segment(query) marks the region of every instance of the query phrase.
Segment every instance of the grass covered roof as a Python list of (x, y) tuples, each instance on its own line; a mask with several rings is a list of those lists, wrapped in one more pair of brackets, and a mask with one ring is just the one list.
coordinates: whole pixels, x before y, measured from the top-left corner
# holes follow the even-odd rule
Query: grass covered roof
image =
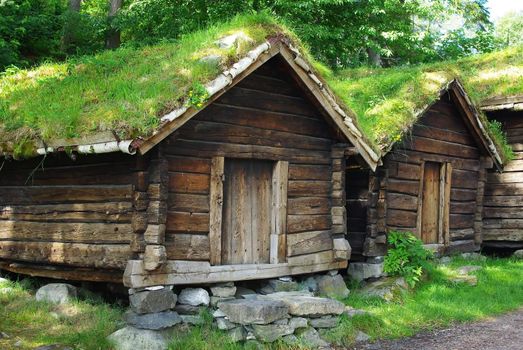
[[(151, 136), (160, 125), (160, 118), (185, 103), (190, 92), (195, 91), (269, 37), (285, 34), (307, 55), (306, 51), (293, 34), (266, 14), (236, 16), (229, 21), (183, 37), (178, 41), (137, 48), (129, 47), (73, 59), (60, 63), (47, 63), (30, 70), (9, 69), (0, 76), (0, 154), (7, 153), (19, 156), (34, 154), (35, 147), (41, 147), (43, 141), (48, 145), (65, 145), (92, 139), (101, 134), (114, 134), (119, 140)], [(309, 59), (341, 100), (355, 112), (360, 126), (376, 148), (385, 149), (403, 135), (417, 119), (419, 113), (439, 97), (440, 90), (455, 78), (459, 78), (475, 103), (492, 96), (523, 94), (523, 46), (490, 54), (472, 57), (458, 61), (391, 69), (366, 68), (337, 71), (332, 71)], [(227, 49), (219, 48), (214, 41), (241, 30), (253, 40)], [(503, 136), (494, 128), (490, 128), (499, 145), (503, 145)], [(219, 60), (200, 60), (210, 55)]]
[[(479, 106), (480, 102), (493, 97), (519, 95), (523, 94), (523, 45), (491, 53), (473, 56), (455, 61), (447, 61), (430, 64), (392, 68), (365, 68), (344, 70), (329, 74), (328, 79), (330, 86), (357, 115), (359, 124), (371, 141), (384, 150), (397, 141), (407, 132), (423, 110), (438, 99), (441, 91), (454, 79), (459, 79), (473, 103)], [(482, 116), (490, 134), (504, 158), (511, 158), (511, 149), (507, 144), (498, 124), (489, 122)]]

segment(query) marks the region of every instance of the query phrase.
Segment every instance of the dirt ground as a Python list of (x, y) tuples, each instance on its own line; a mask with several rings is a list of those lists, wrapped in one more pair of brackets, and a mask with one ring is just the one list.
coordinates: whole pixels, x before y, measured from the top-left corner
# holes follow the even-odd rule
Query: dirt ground
[(444, 329), (428, 332), (421, 333), (412, 337), (395, 340), (385, 340), (372, 343), (356, 345), (353, 349), (362, 350), (409, 350), (407, 349), (425, 350), (523, 350), (523, 307), (517, 311), (498, 317), (479, 322), (462, 324)]

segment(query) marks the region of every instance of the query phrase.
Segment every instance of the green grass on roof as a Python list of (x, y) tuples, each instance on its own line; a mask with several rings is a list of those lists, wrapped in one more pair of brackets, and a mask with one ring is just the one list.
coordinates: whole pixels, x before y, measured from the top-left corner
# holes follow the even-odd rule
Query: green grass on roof
[[(523, 45), (492, 53), (468, 57), (457, 61), (395, 68), (366, 68), (343, 70), (330, 75), (328, 79), (331, 87), (357, 115), (359, 123), (370, 139), (381, 148), (385, 149), (394, 142), (399, 140), (410, 128), (419, 113), (438, 98), (440, 92), (452, 79), (457, 78), (461, 81), (472, 100), (477, 104), (487, 98), (523, 94)], [(494, 125), (488, 125), (492, 135), (505, 157), (510, 158), (511, 151), (498, 127)]]
[[(209, 81), (216, 77), (220, 71), (269, 37), (286, 30), (264, 13), (239, 16), (230, 21), (186, 36), (175, 42), (140, 48), (123, 48), (73, 60), (63, 63), (46, 63), (33, 70), (11, 69), (0, 78), (0, 152), (30, 153), (34, 148), (33, 139), (51, 140), (84, 137), (103, 131), (114, 131), (123, 139), (150, 135), (159, 124), (160, 117), (180, 106), (182, 97), (195, 86)], [(229, 49), (219, 49), (214, 43), (217, 39), (241, 30), (254, 41)], [(221, 56), (221, 64), (203, 63), (199, 59), (210, 54)]]

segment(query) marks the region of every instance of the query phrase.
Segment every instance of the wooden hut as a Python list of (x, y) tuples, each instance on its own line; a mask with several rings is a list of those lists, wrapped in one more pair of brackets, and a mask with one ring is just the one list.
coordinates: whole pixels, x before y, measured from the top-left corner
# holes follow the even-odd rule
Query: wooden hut
[(440, 92), (439, 97), (413, 118), (408, 130), (400, 140), (387, 144), (383, 157), (383, 164), (374, 172), (354, 166), (353, 162), (348, 162), (346, 183), (352, 185), (347, 187), (348, 238), (353, 250), (353, 260), (376, 262), (376, 257), (386, 255), (386, 234), (393, 230), (413, 232), (426, 246), (442, 253), (478, 250), (481, 240), (483, 195), (487, 168), (501, 167), (501, 159), (480, 118), (478, 112), (470, 101), (459, 81), (453, 80)]
[(350, 255), (350, 248), (346, 240), (345, 182), (345, 154), (356, 156), (373, 170), (380, 159), (366, 141), (349, 111), (343, 107), (286, 37), (279, 36), (256, 45), (242, 58), (205, 85), (207, 96), (201, 107), (184, 105), (162, 116), (162, 125), (148, 138), (116, 139), (113, 133), (98, 133), (82, 140), (49, 140), (36, 151), (42, 156), (27, 160), (2, 160), (0, 176), (0, 269), (32, 275), (79, 280), (124, 282), (129, 288), (160, 285), (207, 283), (267, 278), (344, 268)]
[(487, 175), (487, 180), (485, 191), (483, 221), (483, 246), (497, 248), (508, 248), (521, 249), (523, 245), (523, 95), (517, 96), (494, 98), (483, 101), (482, 108), (490, 120), (495, 120), (500, 122), (514, 153), (514, 159), (505, 165), (503, 172), (489, 171)]

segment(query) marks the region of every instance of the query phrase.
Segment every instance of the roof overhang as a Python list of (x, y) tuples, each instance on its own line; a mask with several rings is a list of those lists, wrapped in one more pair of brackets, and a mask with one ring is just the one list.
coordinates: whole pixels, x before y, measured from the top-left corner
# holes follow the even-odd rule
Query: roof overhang
[(504, 110), (511, 111), (523, 111), (523, 95), (517, 95), (513, 96), (503, 97), (498, 97), (492, 98), (482, 101), (480, 108), (484, 111), (487, 112)]

